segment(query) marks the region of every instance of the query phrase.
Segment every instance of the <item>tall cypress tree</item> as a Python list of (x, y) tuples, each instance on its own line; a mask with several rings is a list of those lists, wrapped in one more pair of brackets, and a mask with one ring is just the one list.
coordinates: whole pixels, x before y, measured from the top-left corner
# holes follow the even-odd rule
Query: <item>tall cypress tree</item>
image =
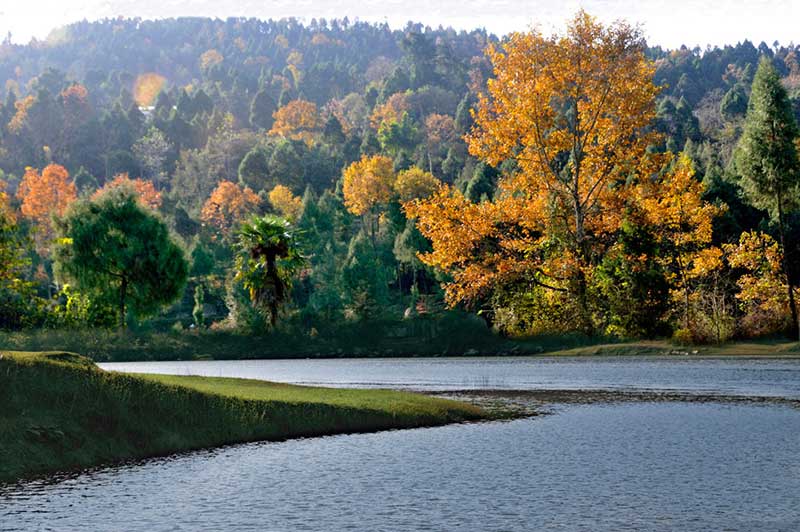
[(783, 255), (783, 270), (787, 279), (788, 293), (792, 322), (791, 333), (793, 337), (798, 338), (798, 316), (794, 298), (792, 278), (787, 257), (786, 226), (786, 214), (796, 208), (800, 189), (800, 162), (794, 141), (800, 134), (787, 93), (780, 81), (780, 77), (770, 58), (762, 58), (754, 79), (743, 132), (736, 151), (736, 165), (741, 177), (741, 185), (748, 199), (755, 207), (767, 210), (773, 222), (777, 224)]

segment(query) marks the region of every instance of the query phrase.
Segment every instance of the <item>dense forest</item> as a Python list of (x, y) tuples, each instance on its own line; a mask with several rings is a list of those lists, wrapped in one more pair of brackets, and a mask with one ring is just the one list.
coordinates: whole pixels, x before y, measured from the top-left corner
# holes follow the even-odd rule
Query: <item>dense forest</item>
[[(500, 123), (504, 76), (520, 66), (513, 57), (543, 57), (564, 44), (537, 35), (508, 40), (477, 30), (471, 32), (409, 24), (401, 30), (360, 22), (189, 18), (154, 21), (119, 19), (73, 24), (53, 31), (45, 41), (0, 45), (0, 76), (6, 94), (0, 109), (0, 329), (138, 326), (264, 334), (279, 328), (311, 339), (354, 323), (408, 324), (401, 334), (423, 338), (443, 329), (429, 326), (447, 320), (461, 323), (461, 330), (488, 326), (499, 334), (518, 336), (575, 332), (624, 338), (674, 336), (682, 341), (707, 342), (791, 332), (794, 288), (800, 284), (800, 217), (793, 213), (799, 189), (791, 182), (775, 205), (756, 187), (759, 168), (749, 164), (742, 144), (759, 142), (752, 92), (772, 93), (794, 138), (800, 115), (800, 46), (744, 42), (722, 48), (667, 50), (646, 45), (630, 27), (603, 28), (578, 16), (568, 31), (629, 38), (617, 65), (599, 54), (585, 71), (608, 72), (611, 85), (635, 69), (649, 79), (633, 79), (616, 104), (637, 118), (621, 142), (637, 165), (658, 163), (659, 189), (633, 188), (624, 201), (587, 192), (593, 206), (619, 215), (592, 226), (589, 210), (577, 237), (554, 222), (534, 227), (525, 221), (540, 216), (558, 217), (559, 195), (551, 189), (547, 207), (506, 203), (510, 185), (539, 171), (526, 165), (525, 132), (500, 142), (521, 120)], [(126, 252), (100, 261), (97, 255), (114, 248), (108, 227), (127, 219)], [(560, 148), (547, 168), (574, 169), (579, 154)], [(574, 120), (566, 103), (549, 128)], [(786, 175), (798, 177), (796, 148), (791, 147)], [(625, 63), (629, 52), (643, 56), (642, 64)]]

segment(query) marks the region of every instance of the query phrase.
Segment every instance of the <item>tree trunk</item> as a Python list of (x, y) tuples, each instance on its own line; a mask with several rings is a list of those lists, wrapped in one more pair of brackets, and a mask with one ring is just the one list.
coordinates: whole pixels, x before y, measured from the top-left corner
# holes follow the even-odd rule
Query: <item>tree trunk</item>
[(779, 233), (782, 252), (782, 265), (788, 288), (788, 297), (791, 319), (791, 326), (789, 332), (790, 336), (795, 340), (800, 340), (800, 327), (798, 321), (798, 316), (790, 272), (785, 239), (784, 216), (782, 202), (782, 197), (779, 190), (778, 197), (778, 217)]
[(121, 330), (125, 330), (127, 326), (126, 315), (126, 304), (127, 288), (128, 282), (127, 278), (123, 276), (120, 283), (119, 298), (119, 326)]

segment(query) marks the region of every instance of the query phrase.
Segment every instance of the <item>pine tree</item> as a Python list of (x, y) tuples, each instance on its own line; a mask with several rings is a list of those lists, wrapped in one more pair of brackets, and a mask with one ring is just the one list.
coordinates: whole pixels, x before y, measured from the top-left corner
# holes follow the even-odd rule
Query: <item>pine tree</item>
[(741, 184), (747, 198), (757, 208), (768, 210), (771, 218), (777, 224), (783, 256), (783, 270), (787, 279), (788, 297), (792, 321), (791, 335), (798, 338), (798, 318), (788, 260), (786, 256), (786, 215), (797, 207), (798, 190), (800, 186), (800, 163), (794, 141), (800, 134), (787, 93), (781, 83), (779, 74), (769, 58), (762, 58), (754, 79), (743, 134), (737, 147), (735, 162), (741, 177)]

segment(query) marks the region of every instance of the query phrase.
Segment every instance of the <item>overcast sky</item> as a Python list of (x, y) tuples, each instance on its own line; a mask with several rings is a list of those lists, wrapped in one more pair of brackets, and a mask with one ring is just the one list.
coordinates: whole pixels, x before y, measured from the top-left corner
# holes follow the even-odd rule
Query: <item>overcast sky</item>
[(525, 29), (533, 23), (547, 30), (558, 29), (580, 6), (605, 21), (621, 18), (643, 25), (649, 43), (666, 47), (732, 44), (748, 38), (756, 44), (762, 41), (772, 44), (776, 39), (785, 45), (794, 40), (800, 44), (800, 0), (555, 0), (209, 0), (0, 0), (0, 36), (10, 31), (14, 42), (26, 43), (33, 37), (44, 39), (53, 28), (84, 19), (92, 20), (118, 16), (152, 18), (187, 16), (280, 18), (293, 16), (307, 21), (314, 17), (335, 18), (347, 17), (371, 21), (386, 21), (393, 27), (402, 27), (409, 19), (433, 26), (452, 26), (458, 29), (481, 27), (498, 34)]

